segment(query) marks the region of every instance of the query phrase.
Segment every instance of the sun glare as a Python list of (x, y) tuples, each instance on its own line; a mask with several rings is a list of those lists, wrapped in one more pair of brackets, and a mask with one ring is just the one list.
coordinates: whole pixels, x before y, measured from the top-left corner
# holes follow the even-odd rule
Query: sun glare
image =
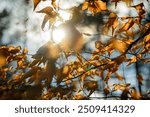
[(71, 18), (71, 14), (68, 12), (60, 10), (58, 13), (59, 13), (59, 15), (64, 19), (62, 20), (66, 20), (65, 21), (70, 19)]
[[(58, 21), (55, 22), (54, 26), (56, 27), (53, 32), (53, 40), (55, 43), (59, 43), (65, 38), (65, 34), (64, 29), (59, 29), (59, 27), (57, 27), (63, 23), (63, 22), (58, 20)], [(64, 21), (69, 20), (71, 16), (71, 14), (67, 12), (61, 10), (60, 9), (59, 14), (62, 18)]]
[(65, 34), (64, 30), (60, 29), (54, 29), (53, 34), (53, 40), (55, 43), (59, 43), (65, 38)]

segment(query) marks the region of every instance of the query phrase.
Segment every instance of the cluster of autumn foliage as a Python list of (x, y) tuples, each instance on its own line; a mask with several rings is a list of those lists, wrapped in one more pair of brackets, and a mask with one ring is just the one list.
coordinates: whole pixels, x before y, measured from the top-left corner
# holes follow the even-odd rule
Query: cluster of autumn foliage
[[(52, 41), (50, 41), (41, 47), (39, 49), (36, 54), (32, 56), (32, 60), (28, 58), (28, 51), (25, 47), (23, 50), (20, 46), (15, 47), (13, 46), (0, 46), (0, 99), (78, 99), (91, 99), (90, 96), (96, 91), (103, 90), (105, 96), (112, 96), (112, 92), (118, 91), (118, 90), (122, 92), (120, 96), (115, 97), (115, 99), (148, 99), (149, 92), (142, 92), (134, 87), (130, 87), (131, 83), (110, 84), (107, 82), (111, 79), (111, 75), (114, 75), (119, 81), (123, 81), (126, 79), (118, 73), (120, 66), (124, 63), (128, 66), (135, 63), (141, 61), (144, 65), (150, 62), (148, 55), (150, 52), (150, 21), (141, 22), (144, 18), (146, 20), (145, 16), (146, 12), (143, 2), (139, 4), (133, 5), (133, 0), (112, 0), (105, 2), (105, 0), (85, 0), (85, 2), (79, 7), (70, 8), (73, 14), (71, 19), (65, 22), (58, 27), (60, 28), (67, 27), (67, 32), (73, 32), (73, 34), (64, 39), (61, 43), (57, 44)], [(99, 40), (95, 41), (95, 50), (90, 52), (85, 51), (81, 50), (84, 44), (84, 40), (83, 35), (91, 35), (86, 33), (83, 34), (78, 31), (75, 26), (84, 19), (84, 15), (79, 13), (84, 13), (88, 11), (91, 12), (91, 16), (95, 16), (104, 12), (106, 12), (109, 14), (108, 19), (103, 25), (101, 32), (104, 35), (111, 35), (110, 39), (104, 43)], [(58, 12), (60, 6), (56, 4), (56, 0), (52, 0), (51, 5), (36, 12), (45, 14), (45, 16), (42, 25), (42, 29), (44, 28), (46, 23), (49, 22), (53, 32), (54, 25), (57, 19), (63, 20)], [(125, 2), (129, 8), (134, 8), (139, 16), (134, 17), (130, 16), (119, 17), (117, 13), (113, 12), (106, 7), (114, 3), (116, 8), (119, 1)], [(65, 59), (69, 61), (60, 66), (57, 66), (57, 61), (61, 55), (65, 55)], [(141, 74), (137, 73), (137, 80), (139, 84), (139, 88), (142, 84), (143, 78)], [(33, 0), (35, 10), (38, 5), (42, 1), (47, 1), (45, 0)], [(104, 89), (99, 89), (99, 83), (100, 79), (105, 85)], [(71, 56), (76, 56), (76, 61), (70, 61), (69, 60)], [(90, 57), (89, 59), (85, 58), (84, 55), (86, 52)], [(116, 57), (111, 55), (116, 52), (117, 52)]]

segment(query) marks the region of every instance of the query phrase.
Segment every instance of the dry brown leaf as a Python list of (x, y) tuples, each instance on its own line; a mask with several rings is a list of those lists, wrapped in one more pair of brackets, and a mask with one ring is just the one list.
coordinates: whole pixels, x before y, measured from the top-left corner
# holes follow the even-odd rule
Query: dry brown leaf
[(23, 75), (22, 79), (25, 79), (32, 76), (32, 75), (36, 74), (36, 73), (38, 70), (40, 68), (35, 66), (31, 68), (28, 72)]
[(101, 41), (96, 41), (95, 43), (95, 47), (100, 50), (104, 47), (104, 46)]
[(114, 23), (115, 22), (117, 17), (118, 17), (116, 13), (112, 12), (111, 12), (109, 16), (109, 18), (107, 23), (107, 27), (111, 27)]
[(115, 74), (118, 79), (118, 80), (123, 81), (125, 79), (123, 77), (116, 72), (115, 73)]
[(116, 84), (112, 85), (114, 86), (114, 88), (115, 91), (119, 90), (123, 91), (131, 85), (129, 84)]
[(39, 13), (44, 13), (48, 15), (52, 15), (51, 14), (53, 10), (53, 8), (51, 7), (46, 7), (41, 10), (36, 12)]
[(96, 81), (89, 81), (84, 83), (84, 87), (88, 90), (96, 90), (98, 87), (98, 82)]
[(144, 79), (143, 78), (141, 74), (140, 75), (139, 73), (137, 78), (140, 85), (144, 84), (142, 83)]
[(137, 100), (139, 100), (141, 97), (140, 93), (134, 88), (131, 92), (130, 94), (132, 98), (132, 99)]
[(104, 82), (108, 83), (109, 78), (110, 80), (110, 76), (112, 73), (112, 71), (108, 71), (108, 73), (107, 73), (105, 78), (104, 81)]
[(104, 92), (106, 96), (110, 93), (110, 90), (108, 86), (104, 88)]

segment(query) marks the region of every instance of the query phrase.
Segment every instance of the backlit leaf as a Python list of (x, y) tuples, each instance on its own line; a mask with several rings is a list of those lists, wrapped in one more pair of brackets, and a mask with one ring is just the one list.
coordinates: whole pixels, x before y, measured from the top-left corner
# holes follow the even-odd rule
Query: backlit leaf
[(140, 93), (134, 88), (133, 89), (130, 94), (132, 98), (132, 99), (137, 100), (139, 100), (141, 97)]
[(84, 2), (82, 6), (82, 10), (86, 10), (88, 8), (89, 2)]
[(40, 2), (42, 0), (33, 0), (34, 6), (34, 11), (35, 9)]
[(118, 31), (119, 32), (126, 31), (130, 29), (134, 24), (134, 21), (131, 17), (128, 21), (128, 22), (123, 23), (122, 26)]
[(130, 60), (129, 58), (129, 63), (126, 65), (131, 65), (131, 64), (136, 62), (137, 61), (137, 57), (136, 56), (132, 56)]
[(120, 40), (116, 39), (115, 38), (112, 42), (112, 47), (122, 53), (124, 53), (126, 50), (128, 45), (124, 42)]
[(107, 3), (100, 0), (98, 0), (94, 2), (96, 7), (102, 10), (107, 10), (106, 4)]
[(53, 10), (53, 8), (51, 7), (46, 7), (41, 10), (36, 12), (39, 13), (44, 13), (50, 15)]

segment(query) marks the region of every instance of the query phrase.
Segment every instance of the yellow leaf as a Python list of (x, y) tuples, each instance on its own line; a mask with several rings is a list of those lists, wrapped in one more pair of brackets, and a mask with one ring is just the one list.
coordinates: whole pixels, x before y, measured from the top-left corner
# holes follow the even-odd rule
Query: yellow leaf
[(28, 49), (26, 48), (23, 49), (23, 54), (27, 54), (28, 53)]
[(145, 36), (144, 40), (146, 43), (150, 43), (150, 34), (149, 34)]
[(112, 28), (112, 34), (113, 34), (115, 29), (116, 29), (119, 24), (119, 22), (117, 18), (113, 23)]
[(21, 60), (17, 62), (18, 66), (18, 68), (21, 68), (23, 64), (23, 61)]
[(109, 27), (113, 25), (115, 20), (116, 20), (117, 16), (117, 14), (112, 12), (111, 12), (109, 16), (109, 19), (107, 23), (108, 27)]
[(135, 41), (132, 39), (124, 39), (123, 41), (129, 45), (133, 43)]
[(7, 64), (6, 57), (0, 55), (0, 67), (5, 66)]
[(127, 66), (133, 64), (131, 63), (135, 63), (137, 60), (136, 56), (132, 56), (130, 60), (129, 58), (130, 61), (127, 65)]
[(112, 47), (122, 53), (124, 53), (126, 50), (128, 45), (124, 42), (118, 39), (113, 39), (112, 42)]
[(56, 4), (56, 0), (52, 0), (51, 2), (52, 6), (56, 9), (57, 5)]
[(63, 69), (62, 73), (66, 75), (69, 74), (70, 70), (69, 66), (67, 65), (63, 67)]
[(9, 46), (9, 51), (8, 49), (9, 52), (14, 54), (18, 53), (21, 49), (21, 46), (13, 47), (15, 46)]
[(89, 4), (89, 2), (84, 2), (82, 6), (82, 10), (86, 10), (88, 8)]
[(100, 0), (98, 0), (94, 2), (96, 7), (100, 9), (101, 10), (107, 10), (106, 4), (107, 3)]

